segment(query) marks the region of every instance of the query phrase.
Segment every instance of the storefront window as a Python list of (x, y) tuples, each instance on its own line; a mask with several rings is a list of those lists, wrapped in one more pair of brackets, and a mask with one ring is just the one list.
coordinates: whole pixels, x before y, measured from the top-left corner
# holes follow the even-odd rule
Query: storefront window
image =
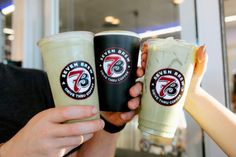
[[(95, 33), (107, 30), (129, 30), (138, 33), (145, 41), (147, 38), (160, 37), (162, 38), (171, 36), (177, 39), (181, 39), (180, 12), (180, 5), (186, 1), (178, 0), (128, 0), (108, 0), (87, 1), (85, 0), (60, 0), (60, 8), (59, 12), (60, 16), (60, 32), (73, 31), (91, 31)], [(142, 151), (143, 153), (162, 154), (171, 154), (175, 156), (185, 153), (186, 149), (185, 136), (186, 130), (186, 121), (184, 116), (182, 116), (182, 124), (176, 133), (175, 139), (169, 144), (163, 145), (151, 139), (147, 136), (141, 133), (137, 128), (137, 119), (134, 120), (127, 125), (119, 139), (118, 145), (118, 154), (129, 153), (124, 150), (129, 150)], [(194, 12), (194, 7), (190, 10)]]
[[(128, 30), (133, 31), (139, 33), (144, 33), (148, 31), (156, 31), (179, 26), (179, 9), (178, 5), (174, 1), (168, 0), (151, 0), (145, 1), (141, 0), (117, 1), (114, 0), (110, 1), (101, 0), (95, 1), (73, 0), (69, 1), (65, 0), (60, 0), (60, 32), (80, 30), (84, 30), (91, 31), (95, 33), (106, 30)], [(170, 31), (173, 32), (172, 36), (179, 38), (179, 30), (175, 31)], [(153, 36), (146, 33), (146, 37)]]
[[(15, 63), (11, 61), (12, 43), (12, 40), (14, 40), (14, 32), (12, 28), (12, 17), (14, 9), (15, 9), (13, 4), (12, 0), (6, 0), (0, 2), (0, 11), (1, 9), (0, 18), (0, 27), (2, 30), (2, 32), (0, 34), (1, 35), (0, 42), (1, 44), (0, 61), (10, 62), (14, 64)], [(19, 64), (20, 66), (20, 61)]]
[(236, 6), (236, 1), (232, 0), (226, 0), (228, 1), (224, 1), (224, 5), (225, 23), (226, 41), (227, 54), (228, 64), (228, 69), (229, 78), (230, 82), (229, 80), (230, 93), (231, 105), (232, 111), (236, 112), (236, 35), (235, 37), (236, 31), (236, 8), (233, 6)]

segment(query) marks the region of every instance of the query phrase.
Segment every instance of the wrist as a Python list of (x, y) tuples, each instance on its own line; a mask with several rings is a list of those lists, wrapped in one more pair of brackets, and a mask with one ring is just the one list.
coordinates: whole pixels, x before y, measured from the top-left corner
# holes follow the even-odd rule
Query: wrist
[[(193, 90), (188, 91), (188, 92), (185, 102), (184, 108), (187, 110), (190, 108), (191, 108), (192, 105), (196, 105), (196, 102), (200, 101), (198, 100), (201, 99), (202, 95), (204, 95), (205, 92), (204, 89), (203, 89), (200, 87), (195, 87), (197, 88), (193, 88), (195, 89)], [(197, 105), (200, 105), (198, 102)]]
[(0, 157), (6, 157), (6, 154), (4, 150), (4, 143), (1, 143), (0, 146)]
[(0, 157), (15, 157), (17, 153), (17, 156), (24, 157), (21, 155), (23, 155), (19, 150), (23, 151), (17, 147), (15, 147), (14, 142), (11, 138), (10, 140), (9, 140), (4, 143), (0, 144)]
[(119, 126), (117, 126), (108, 121), (101, 115), (101, 117), (100, 115), (101, 119), (105, 122), (105, 125), (103, 130), (107, 132), (112, 134), (117, 133), (123, 130), (126, 124)]

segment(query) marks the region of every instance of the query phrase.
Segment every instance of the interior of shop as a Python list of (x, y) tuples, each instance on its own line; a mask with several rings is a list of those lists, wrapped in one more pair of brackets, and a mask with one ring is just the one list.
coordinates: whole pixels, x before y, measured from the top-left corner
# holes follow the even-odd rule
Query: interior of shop
[[(44, 37), (62, 32), (77, 31), (90, 31), (96, 33), (107, 30), (126, 30), (138, 33), (143, 41), (152, 38), (161, 38), (172, 37), (189, 41), (197, 45), (205, 44), (209, 53), (209, 60), (208, 72), (202, 85), (232, 111), (236, 113), (236, 0), (224, 0), (204, 2), (203, 0), (118, 0), (45, 0), (40, 2), (36, 0), (26, 0), (22, 1), (12, 0), (0, 0), (0, 30), (0, 62), (20, 67), (40, 69), (43, 70), (43, 64), (39, 49), (37, 45), (38, 40)], [(116, 157), (153, 157), (157, 156), (166, 157), (170, 156), (187, 157), (223, 157), (227, 155), (211, 140), (191, 117), (187, 113), (183, 112), (180, 116), (180, 123), (175, 136), (172, 142), (167, 144), (160, 143), (147, 134), (143, 133), (137, 128), (138, 122), (137, 116), (130, 122), (121, 133), (117, 146)], [(215, 34), (220, 35), (220, 39), (214, 37)], [(222, 91), (222, 93), (215, 93), (218, 91)], [(214, 44), (216, 39), (218, 43)]]

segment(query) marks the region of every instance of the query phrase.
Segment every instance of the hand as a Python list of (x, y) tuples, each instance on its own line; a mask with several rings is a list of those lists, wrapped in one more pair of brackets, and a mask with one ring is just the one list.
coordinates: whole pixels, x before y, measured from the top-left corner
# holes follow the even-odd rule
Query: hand
[[(128, 106), (131, 111), (129, 112), (101, 112), (101, 114), (106, 120), (115, 125), (120, 126), (121, 126), (133, 119), (133, 118), (138, 112), (140, 105), (140, 98), (142, 91), (142, 84), (141, 82), (137, 82), (135, 85), (130, 88), (129, 93), (133, 98), (132, 99), (128, 101)], [(144, 48), (145, 50), (142, 50), (142, 60), (145, 60), (143, 61), (142, 62), (142, 67), (139, 67), (136, 72), (136, 73), (138, 77), (142, 77), (144, 75), (144, 71), (147, 55), (146, 49), (145, 48), (147, 48), (147, 44)]]
[(127, 112), (104, 112), (106, 111), (101, 112), (101, 115), (108, 121), (113, 124), (117, 126), (121, 126), (125, 124), (131, 120), (138, 112), (139, 107), (140, 103), (140, 97), (142, 89), (142, 83), (138, 82), (135, 85), (130, 88), (129, 93), (133, 98), (132, 99), (128, 101), (128, 106), (131, 111)]
[(208, 56), (205, 50), (205, 46), (200, 46), (197, 51), (196, 54), (196, 58), (194, 70), (190, 85), (189, 90), (189, 92), (192, 92), (198, 89), (199, 87), (200, 89), (200, 84), (202, 80), (204, 74), (206, 70), (208, 60)]
[(13, 157), (17, 154), (17, 156), (24, 157), (57, 157), (62, 156), (68, 152), (72, 149), (78, 146), (84, 142), (92, 138), (94, 132), (103, 129), (105, 123), (101, 120), (95, 120), (83, 122), (67, 123), (62, 123), (69, 120), (77, 120), (94, 116), (98, 112), (96, 107), (88, 106), (69, 106), (67, 107), (61, 107), (49, 109), (39, 113), (32, 118), (25, 127), (20, 130), (14, 137), (7, 142), (1, 147), (0, 156)]
[(190, 104), (191, 102), (193, 97), (197, 94), (202, 92), (201, 89), (200, 84), (202, 80), (204, 74), (206, 70), (208, 60), (208, 56), (205, 50), (205, 46), (200, 46), (197, 51), (196, 54), (196, 59), (195, 66), (192, 78), (190, 84), (187, 96), (186, 97), (184, 108), (186, 109), (189, 103)]

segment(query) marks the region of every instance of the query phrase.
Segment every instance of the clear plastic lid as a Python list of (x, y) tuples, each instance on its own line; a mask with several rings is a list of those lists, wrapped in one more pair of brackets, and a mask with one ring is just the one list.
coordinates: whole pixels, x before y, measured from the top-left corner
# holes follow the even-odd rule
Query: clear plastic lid
[(94, 33), (87, 31), (74, 31), (70, 32), (65, 32), (49, 36), (42, 39), (37, 42), (38, 46), (41, 46), (48, 43), (58, 41), (62, 41), (66, 39), (72, 39), (76, 38), (80, 39), (79, 38), (87, 40), (92, 41), (94, 36)]
[(133, 36), (139, 38), (141, 37), (137, 34), (137, 33), (129, 31), (119, 30), (113, 30), (109, 31), (106, 31), (100, 32), (94, 35), (97, 36), (112, 35), (122, 35)]
[(168, 44), (176, 44), (184, 46), (194, 46), (194, 44), (192, 44), (180, 39), (174, 39), (173, 37), (170, 37), (166, 38), (152, 38), (147, 40), (146, 43), (151, 45), (152, 44), (158, 45), (159, 47), (159, 45)]

